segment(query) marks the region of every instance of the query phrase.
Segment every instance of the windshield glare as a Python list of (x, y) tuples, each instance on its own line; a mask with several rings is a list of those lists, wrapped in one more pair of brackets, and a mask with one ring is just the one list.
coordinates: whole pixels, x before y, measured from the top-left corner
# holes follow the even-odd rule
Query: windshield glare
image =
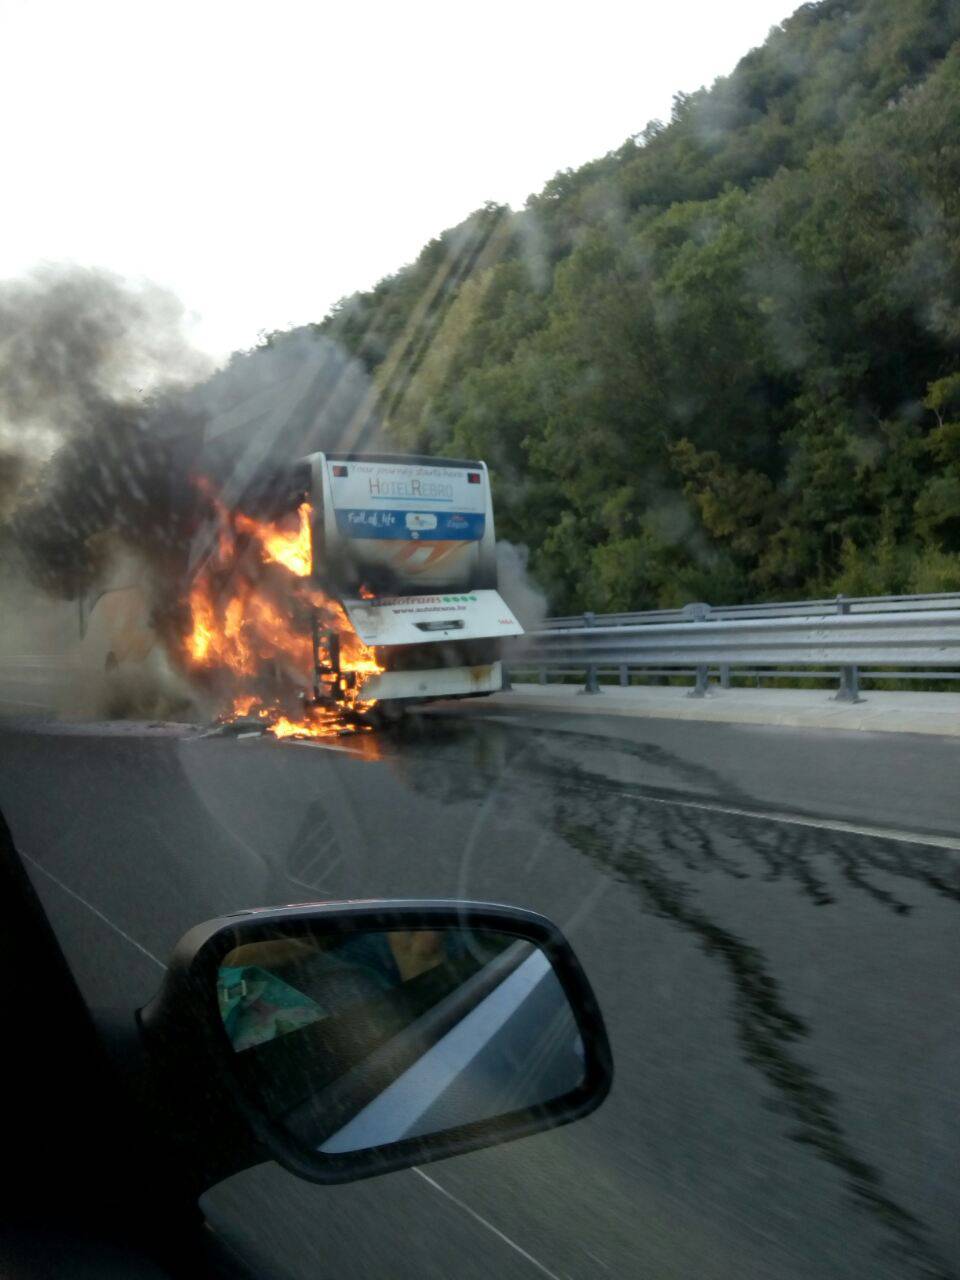
[[(615, 1084), (603, 1106), (577, 1123), (345, 1187), (315, 1186), (269, 1160), (206, 1187), (199, 1204), (210, 1232), (259, 1276), (371, 1275), (912, 1277), (957, 1275), (955, 1079), (960, 625), (960, 7), (921, 0), (757, 0), (734, 6), (435, 5), (134, 10), (93, 5), (0, 6), (7, 121), (5, 231), (0, 248), (0, 810), (87, 1005), (136, 1027), (184, 933), (215, 916), (292, 903), (445, 898), (529, 907), (562, 928), (591, 982), (614, 1048)], [(581, 1088), (589, 1044), (545, 954), (494, 930), (470, 939), (423, 929), (237, 948), (207, 989), (229, 1065), (292, 1142), (341, 1156), (542, 1107)]]

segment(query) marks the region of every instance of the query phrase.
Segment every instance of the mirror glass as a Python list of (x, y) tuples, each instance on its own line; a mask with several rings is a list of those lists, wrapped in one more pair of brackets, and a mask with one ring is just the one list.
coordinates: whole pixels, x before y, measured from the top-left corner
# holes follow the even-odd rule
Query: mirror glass
[(345, 1153), (439, 1132), (543, 1104), (566, 1095), (584, 1083), (584, 1047), (570, 1003), (545, 954), (533, 944), (505, 933), (462, 928), (317, 932), (315, 923), (308, 934), (243, 945), (226, 955), (218, 974), (218, 1006), (240, 1072), (261, 1106), (301, 1144), (324, 1153)]

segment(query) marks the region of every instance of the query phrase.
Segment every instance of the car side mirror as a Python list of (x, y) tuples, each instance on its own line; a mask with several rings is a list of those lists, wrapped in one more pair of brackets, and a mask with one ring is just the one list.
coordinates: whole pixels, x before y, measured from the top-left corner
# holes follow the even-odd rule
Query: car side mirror
[(176, 948), (160, 994), (140, 1015), (145, 1045), (167, 1081), (178, 1081), (181, 1103), (192, 1090), (195, 1118), (185, 1127), (202, 1129), (216, 1117), (219, 1143), (230, 1133), (235, 1167), (272, 1157), (303, 1178), (326, 1183), (344, 1182), (451, 1156), (555, 1127), (586, 1115), (600, 1105), (611, 1085), (612, 1061), (602, 1016), (587, 980), (570, 946), (555, 925), (535, 913), (489, 904), (451, 901), (370, 901), (251, 911), (211, 921), (190, 931)]

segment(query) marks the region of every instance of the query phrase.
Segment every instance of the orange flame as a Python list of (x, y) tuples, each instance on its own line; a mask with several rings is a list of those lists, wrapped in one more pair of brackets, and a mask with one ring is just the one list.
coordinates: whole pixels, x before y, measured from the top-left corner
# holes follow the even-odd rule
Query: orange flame
[(298, 577), (308, 577), (312, 568), (312, 554), (310, 520), (311, 509), (309, 504), (303, 502), (298, 509), (299, 529), (295, 532), (284, 530), (274, 525), (260, 523), (241, 513), (233, 517), (236, 529), (259, 540), (265, 562), (282, 564)]
[[(199, 572), (189, 592), (189, 628), (182, 644), (187, 668), (226, 692), (226, 720), (256, 716), (277, 736), (327, 736), (358, 728), (350, 713), (364, 711), (375, 704), (361, 696), (364, 681), (383, 670), (372, 651), (358, 637), (340, 603), (306, 580), (312, 572), (311, 507), (305, 502), (297, 510), (297, 529), (290, 528), (290, 518), (272, 522), (259, 521), (241, 512), (231, 516), (215, 501), (219, 522), (218, 555)], [(339, 640), (339, 682), (332, 670), (327, 681), (331, 698), (323, 703), (294, 706), (313, 685), (312, 612), (322, 633), (335, 633)], [(247, 546), (238, 554), (236, 537), (243, 534)]]

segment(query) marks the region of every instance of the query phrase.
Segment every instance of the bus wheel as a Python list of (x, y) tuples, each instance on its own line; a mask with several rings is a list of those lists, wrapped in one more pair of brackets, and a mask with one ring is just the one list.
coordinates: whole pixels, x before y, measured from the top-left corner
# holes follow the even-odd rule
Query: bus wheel
[(400, 724), (406, 717), (406, 704), (391, 700), (382, 703), (378, 703), (369, 714), (370, 721), (377, 727), (386, 728)]

